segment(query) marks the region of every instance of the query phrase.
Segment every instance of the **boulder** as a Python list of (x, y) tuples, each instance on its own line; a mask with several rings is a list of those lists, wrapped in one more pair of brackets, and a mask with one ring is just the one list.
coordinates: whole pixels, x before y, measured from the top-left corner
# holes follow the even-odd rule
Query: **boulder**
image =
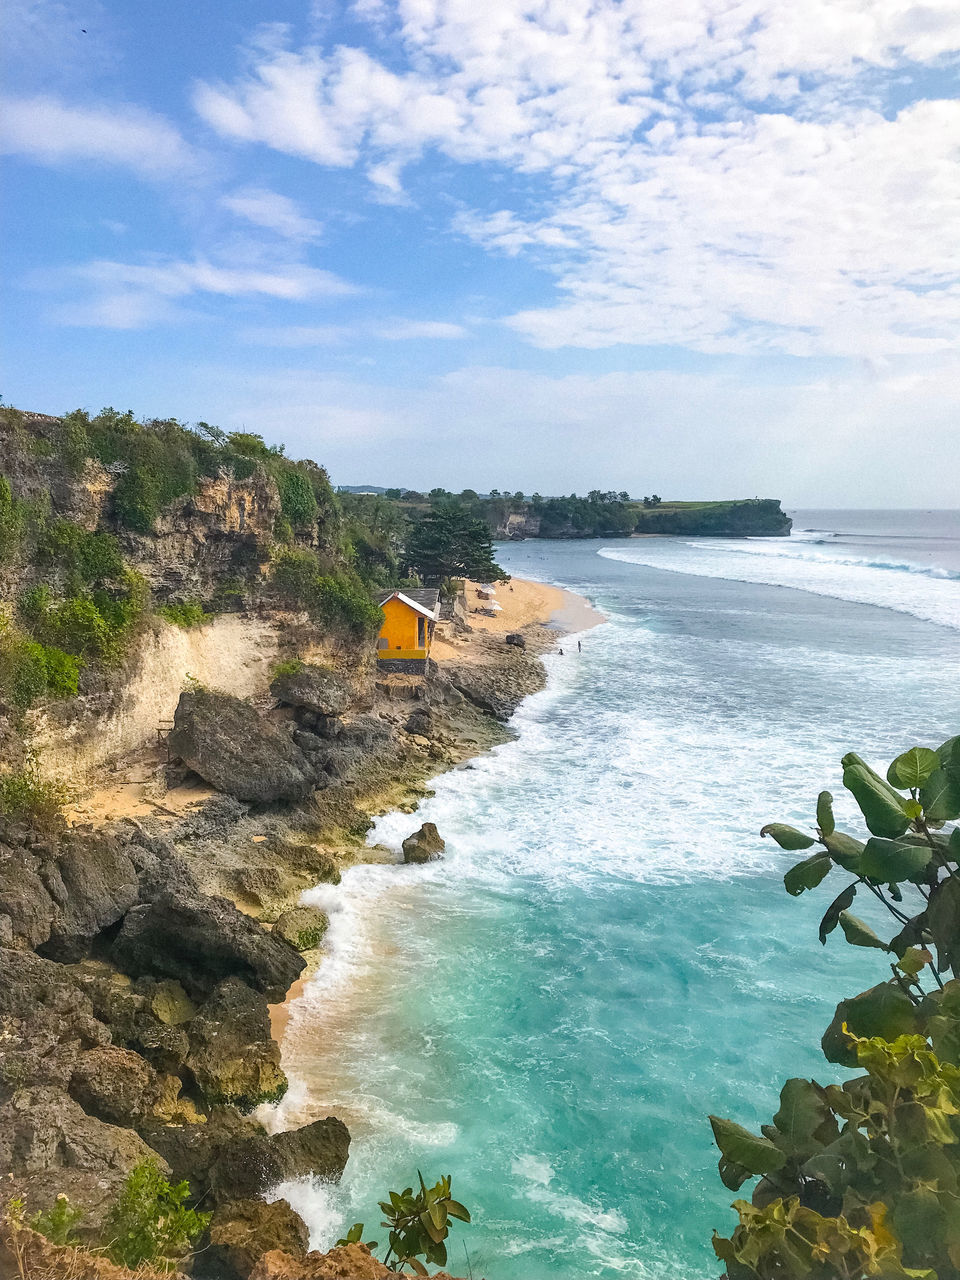
[(505, 637), (504, 643), (522, 650), (526, 649), (526, 640), (522, 633), (516, 632), (512, 633), (508, 633)]
[(114, 924), (139, 899), (138, 876), (132, 861), (118, 841), (98, 833), (65, 833), (56, 841), (0, 847), (0, 920), (7, 919), (3, 931), (9, 944), (25, 949), (40, 948), (52, 958), (69, 962), (80, 958), (100, 932)]
[(148, 1060), (159, 1072), (176, 1072), (187, 1056), (189, 1044), (183, 1025), (195, 1013), (195, 1007), (179, 983), (167, 980), (159, 982), (144, 978), (134, 983), (126, 974), (117, 973), (105, 965), (86, 962), (72, 971), (79, 987), (88, 995), (97, 1018), (108, 1026), (113, 1042), (119, 1046), (133, 1049)]
[(131, 1050), (109, 1045), (88, 1050), (80, 1054), (70, 1084), (70, 1094), (83, 1108), (85, 1112), (111, 1124), (131, 1127), (149, 1114), (161, 1097), (162, 1091), (157, 1074), (143, 1058)]
[(313, 664), (302, 663), (297, 670), (277, 676), (271, 684), (270, 691), (279, 701), (296, 708), (302, 708), (318, 716), (333, 717), (341, 715), (352, 702), (352, 691), (350, 685), (332, 669)]
[[(249, 1276), (249, 1280), (403, 1280), (409, 1273), (400, 1274), (388, 1268), (369, 1252), (363, 1243), (335, 1247), (326, 1253), (311, 1252), (300, 1258), (277, 1250), (269, 1252), (261, 1257)], [(447, 1272), (433, 1272), (431, 1280), (452, 1280)]]
[(445, 842), (440, 836), (435, 824), (428, 822), (422, 825), (419, 830), (404, 840), (402, 844), (404, 863), (410, 863), (421, 864), (440, 859), (445, 848)]
[(339, 1181), (347, 1160), (350, 1139), (346, 1127), (339, 1119), (328, 1117), (298, 1129), (270, 1135), (235, 1138), (224, 1143), (210, 1171), (210, 1187), (215, 1200), (255, 1198), (281, 1182), (308, 1176), (331, 1182)]
[(277, 920), (273, 926), (273, 931), (285, 939), (300, 952), (311, 950), (319, 946), (326, 932), (329, 923), (327, 915), (319, 908), (308, 906), (300, 906), (285, 911)]
[[(88, 1115), (76, 1101), (57, 1088), (42, 1086), (17, 1090), (0, 1108), (0, 1169), (13, 1174), (18, 1189), (33, 1209), (49, 1208), (61, 1192), (85, 1212), (84, 1226), (93, 1227), (134, 1167), (143, 1160), (156, 1155), (136, 1133)], [(170, 1168), (160, 1159), (156, 1162), (167, 1175)]]
[(183, 693), (175, 713), (174, 726), (168, 737), (169, 750), (218, 790), (243, 801), (261, 804), (305, 798), (315, 786), (315, 768), (290, 737), (286, 726), (260, 716), (252, 705), (231, 695), (200, 689)]
[(203, 1273), (207, 1280), (247, 1280), (259, 1258), (268, 1251), (279, 1250), (294, 1259), (301, 1259), (308, 1250), (309, 1234), (305, 1225), (286, 1200), (279, 1200), (269, 1203), (259, 1199), (230, 1201), (218, 1206), (214, 1211), (206, 1240), (200, 1243), (203, 1261)]
[(186, 1062), (208, 1106), (230, 1103), (245, 1113), (262, 1103), (277, 1101), (286, 1092), (287, 1080), (280, 1066), (280, 1049), (270, 1034), (270, 1020), (266, 998), (236, 978), (228, 978), (217, 986), (188, 1026), (190, 1049)]
[(408, 734), (429, 738), (434, 730), (434, 719), (429, 707), (419, 707), (406, 720), (404, 728)]
[(198, 1123), (185, 1122), (163, 1123), (156, 1119), (147, 1120), (138, 1127), (138, 1131), (154, 1152), (164, 1159), (171, 1169), (174, 1181), (187, 1180), (190, 1186), (192, 1200), (208, 1205), (241, 1197), (239, 1193), (230, 1188), (228, 1178), (222, 1178), (223, 1194), (215, 1194), (212, 1187), (213, 1172), (224, 1148), (233, 1143), (240, 1149), (244, 1142), (256, 1142), (266, 1136), (263, 1126), (251, 1118), (242, 1116), (231, 1107), (213, 1107), (204, 1122)]
[(177, 980), (192, 998), (204, 998), (224, 979), (236, 976), (275, 1003), (280, 1001), (306, 964), (298, 952), (279, 936), (267, 932), (252, 918), (242, 913), (228, 900), (212, 896), (194, 896), (164, 890), (154, 900), (129, 911), (112, 946), (112, 959), (123, 970), (134, 977), (147, 976)]
[(1, 1101), (26, 1084), (46, 1084), (66, 1089), (80, 1055), (84, 1050), (109, 1043), (110, 1031), (94, 1014), (92, 1002), (65, 967), (29, 952), (0, 949), (0, 1090)]

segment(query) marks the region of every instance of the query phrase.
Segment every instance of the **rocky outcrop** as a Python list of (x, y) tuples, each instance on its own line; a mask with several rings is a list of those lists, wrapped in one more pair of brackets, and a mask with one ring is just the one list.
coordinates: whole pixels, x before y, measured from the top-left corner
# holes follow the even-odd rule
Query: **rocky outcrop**
[(175, 725), (168, 737), (169, 751), (217, 789), (240, 800), (261, 804), (284, 800), (302, 800), (316, 784), (316, 767), (294, 743), (286, 726), (260, 716), (250, 704), (227, 694), (199, 689), (183, 693), (175, 714)]
[[(87, 1113), (112, 1124), (124, 1126), (138, 1123), (149, 1115), (168, 1119), (178, 1115), (181, 1080), (173, 1074), (160, 1075), (137, 1052), (109, 1044), (80, 1053), (69, 1087), (71, 1095)], [(186, 1111), (196, 1116), (191, 1105)]]
[[(446, 674), (458, 690), (473, 704), (502, 722), (508, 720), (526, 697), (544, 687), (546, 679), (542, 663), (518, 649), (513, 649), (513, 660), (504, 662), (466, 663), (453, 664), (447, 667)], [(509, 651), (501, 647), (504, 658)]]
[(205, 1280), (247, 1280), (261, 1256), (266, 1252), (278, 1250), (295, 1260), (302, 1259), (307, 1252), (309, 1237), (305, 1224), (285, 1199), (268, 1203), (259, 1199), (227, 1202), (215, 1209), (206, 1239), (199, 1244), (203, 1259), (202, 1268)]
[(353, 697), (350, 685), (332, 669), (313, 664), (303, 663), (296, 670), (287, 672), (276, 677), (271, 684), (270, 691), (279, 701), (296, 708), (301, 708), (321, 717), (336, 717), (342, 715), (350, 705)]
[(187, 1280), (180, 1271), (159, 1272), (142, 1264), (134, 1273), (109, 1261), (101, 1254), (79, 1248), (55, 1245), (40, 1234), (22, 1223), (0, 1218), (0, 1276), (14, 1280)]
[(301, 952), (315, 949), (322, 941), (329, 924), (327, 914), (318, 908), (309, 906), (299, 906), (288, 910), (279, 917), (273, 926), (273, 932), (278, 934)]
[(435, 824), (427, 821), (415, 832), (402, 842), (403, 859), (405, 863), (423, 864), (440, 859), (445, 849), (445, 842), (439, 833)]
[[(88, 1115), (78, 1102), (50, 1084), (17, 1088), (0, 1107), (0, 1169), (14, 1172), (18, 1190), (32, 1207), (49, 1207), (60, 1193), (66, 1193), (72, 1203), (85, 1210), (85, 1226), (93, 1227), (136, 1164), (154, 1154), (135, 1132)], [(159, 1161), (166, 1173), (168, 1166)]]
[[(250, 1274), (249, 1280), (404, 1280), (400, 1273), (392, 1271), (371, 1254), (363, 1243), (335, 1247), (325, 1254), (312, 1252), (301, 1258), (278, 1251), (267, 1252)], [(452, 1280), (447, 1272), (433, 1272), (431, 1280)]]
[(228, 978), (217, 986), (188, 1027), (190, 1049), (186, 1062), (207, 1105), (230, 1104), (245, 1112), (264, 1102), (277, 1101), (286, 1092), (287, 1080), (280, 1067), (280, 1049), (270, 1035), (269, 1013), (266, 998), (236, 978)]
[(97, 935), (118, 921), (138, 899), (138, 877), (132, 861), (115, 839), (99, 833), (65, 833), (59, 837), (40, 840), (27, 837), (28, 844), (0, 845), (0, 942), (22, 948), (42, 948), (46, 955), (66, 961), (80, 959)]
[(274, 1002), (279, 1002), (304, 967), (302, 956), (282, 938), (265, 931), (255, 920), (241, 913), (226, 899), (164, 890), (152, 901), (134, 908), (127, 914), (110, 952), (117, 967), (134, 977), (170, 978), (180, 982), (191, 998), (204, 998), (226, 978), (237, 977)]

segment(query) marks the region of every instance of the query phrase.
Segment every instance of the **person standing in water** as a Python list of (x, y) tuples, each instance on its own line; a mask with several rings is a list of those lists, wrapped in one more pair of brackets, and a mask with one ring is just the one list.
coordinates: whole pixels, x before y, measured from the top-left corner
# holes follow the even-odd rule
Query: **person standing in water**
[(578, 639), (577, 645), (577, 649), (578, 653), (582, 653), (582, 646), (580, 641)]

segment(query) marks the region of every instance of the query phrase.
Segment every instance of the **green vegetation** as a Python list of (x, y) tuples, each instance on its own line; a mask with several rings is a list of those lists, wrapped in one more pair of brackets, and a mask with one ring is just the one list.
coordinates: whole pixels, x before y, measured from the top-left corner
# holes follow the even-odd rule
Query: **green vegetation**
[[(779, 822), (762, 830), (787, 851), (812, 851), (786, 873), (783, 883), (793, 897), (816, 888), (831, 872), (849, 877), (820, 920), (821, 943), (839, 929), (847, 944), (885, 953), (891, 977), (841, 1003), (821, 1042), (827, 1061), (866, 1071), (840, 1086), (793, 1078), (783, 1086), (780, 1109), (758, 1137), (734, 1122), (711, 1117), (724, 1184), (735, 1191), (749, 1178), (761, 1177), (751, 1200), (734, 1203), (741, 1222), (730, 1238), (714, 1237), (714, 1247), (731, 1280), (817, 1280), (914, 1277), (918, 1280), (957, 1280), (960, 1275), (960, 828), (945, 829), (960, 817), (960, 736), (935, 749), (915, 746), (896, 758), (882, 777), (853, 752), (843, 757), (843, 784), (856, 800), (869, 835), (864, 841), (836, 829), (830, 792), (819, 794), (814, 835)], [(858, 893), (866, 893), (891, 916), (896, 932), (886, 939), (850, 910)]]
[(162, 1175), (153, 1160), (144, 1160), (133, 1169), (105, 1222), (103, 1250), (112, 1262), (132, 1269), (145, 1264), (161, 1270), (174, 1270), (177, 1260), (188, 1253), (193, 1243), (207, 1227), (211, 1215), (197, 1212), (184, 1206), (190, 1191), (186, 1181), (171, 1185)]
[(307, 610), (314, 619), (332, 628), (348, 630), (359, 640), (371, 636), (378, 630), (382, 622), (382, 612), (372, 600), (368, 590), (358, 577), (347, 572), (335, 575), (322, 573), (317, 556), (311, 551), (284, 549), (275, 556), (273, 567), (274, 583), (282, 599)]
[(38, 830), (51, 830), (62, 823), (62, 807), (73, 799), (73, 791), (65, 784), (55, 780), (45, 779), (40, 772), (38, 761), (34, 755), (28, 754), (24, 765), (19, 768), (0, 773), (0, 814), (19, 821), (27, 821)]
[(75, 1246), (80, 1243), (75, 1230), (84, 1217), (83, 1211), (71, 1205), (65, 1194), (59, 1194), (51, 1210), (38, 1212), (29, 1219), (28, 1225), (54, 1244), (60, 1246)]
[(436, 507), (413, 525), (408, 536), (405, 554), (406, 567), (428, 582), (438, 583), (445, 578), (466, 577), (484, 581), (506, 580), (508, 576), (493, 560), (491, 535), (483, 520), (473, 517), (456, 505), (447, 503)]
[[(98, 1242), (85, 1246), (90, 1252), (103, 1255), (118, 1265), (134, 1270), (142, 1266), (161, 1271), (174, 1271), (208, 1225), (211, 1216), (186, 1207), (190, 1192), (188, 1183), (169, 1184), (151, 1158), (136, 1165), (127, 1178), (100, 1231)], [(75, 1231), (84, 1216), (83, 1211), (71, 1205), (66, 1195), (60, 1194), (51, 1209), (35, 1214), (24, 1222), (24, 1203), (20, 1197), (9, 1201), (6, 1210), (8, 1222), (16, 1229), (26, 1225), (58, 1246), (76, 1246), (81, 1243)]]
[[(383, 1263), (398, 1272), (408, 1268), (418, 1275), (428, 1274), (420, 1258), (432, 1264), (443, 1266), (447, 1260), (446, 1242), (452, 1219), (470, 1223), (470, 1211), (451, 1197), (451, 1176), (442, 1177), (433, 1187), (428, 1188), (418, 1171), (419, 1190), (415, 1195), (411, 1186), (400, 1192), (390, 1192), (388, 1200), (378, 1204), (385, 1218), (381, 1225), (389, 1229), (388, 1250)], [(359, 1243), (363, 1240), (364, 1225), (356, 1222), (339, 1244)], [(378, 1247), (377, 1242), (368, 1240), (367, 1246), (372, 1251)]]
[(45, 645), (55, 646), (76, 659), (97, 660), (107, 665), (115, 665), (122, 657), (129, 639), (148, 602), (147, 586), (138, 575), (124, 570), (119, 587), (85, 590), (73, 595), (57, 597), (47, 584), (39, 584), (25, 591), (19, 602), (19, 612), (34, 636)]
[(272, 668), (270, 677), (271, 682), (281, 677), (299, 674), (303, 670), (305, 663), (300, 659), (289, 659), (278, 663)]
[(20, 711), (26, 710), (42, 695), (49, 692), (56, 697), (76, 696), (81, 663), (78, 658), (54, 646), (42, 644), (32, 639), (0, 614), (0, 699)]
[(155, 611), (157, 615), (174, 625), (187, 629), (201, 624), (208, 618), (200, 602), (185, 602), (178, 604), (171, 604), (158, 606)]

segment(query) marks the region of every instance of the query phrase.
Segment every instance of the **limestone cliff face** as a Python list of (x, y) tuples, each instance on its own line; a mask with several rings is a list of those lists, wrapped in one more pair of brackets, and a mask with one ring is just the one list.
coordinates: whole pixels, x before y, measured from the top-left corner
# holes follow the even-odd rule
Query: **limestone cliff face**
[(509, 540), (519, 540), (527, 538), (535, 538), (539, 536), (541, 520), (538, 515), (527, 513), (509, 513), (503, 520), (498, 523), (494, 536), (498, 539)]
[(149, 534), (121, 533), (121, 543), (127, 560), (144, 576), (158, 601), (191, 598), (208, 600), (227, 583), (248, 586), (262, 577), (275, 520), (280, 510), (280, 498), (275, 482), (259, 470), (242, 482), (223, 475), (201, 481), (197, 494), (177, 500), (163, 511)]

